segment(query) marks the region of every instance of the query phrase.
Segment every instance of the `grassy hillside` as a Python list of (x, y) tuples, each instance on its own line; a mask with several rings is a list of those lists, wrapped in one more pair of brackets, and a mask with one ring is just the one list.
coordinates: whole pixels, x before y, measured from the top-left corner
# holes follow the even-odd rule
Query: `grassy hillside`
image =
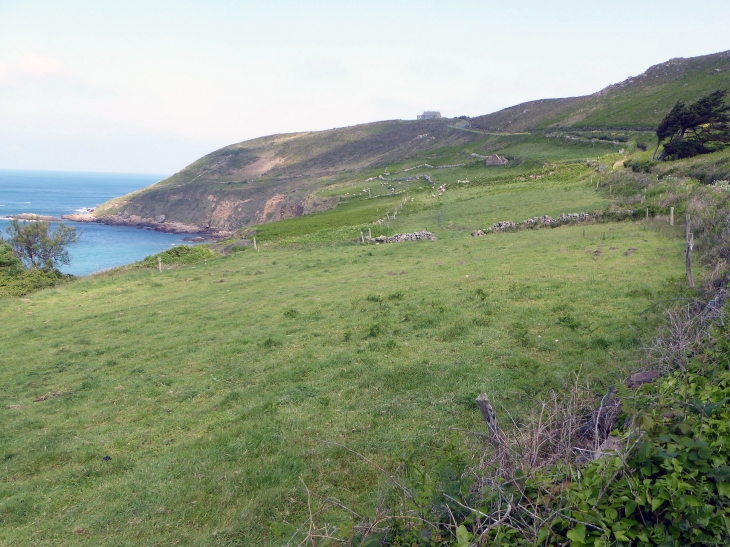
[[(292, 218), (329, 209), (337, 205), (343, 196), (332, 190), (342, 184), (351, 185), (392, 172), (403, 178), (428, 174), (437, 186), (456, 172), (439, 171), (437, 167), (463, 164), (472, 167), (471, 176), (489, 177), (493, 173), (478, 156), (497, 153), (511, 159), (511, 168), (531, 162), (581, 159), (587, 156), (597, 157), (610, 151), (611, 141), (652, 140), (631, 131), (652, 131), (678, 98), (692, 100), (712, 90), (730, 87), (730, 51), (691, 59), (674, 59), (587, 97), (533, 101), (474, 119), (468, 124), (462, 120), (386, 121), (324, 131), (268, 136), (228, 146), (205, 156), (174, 175), (146, 189), (110, 201), (97, 209), (94, 215), (135, 215), (147, 219), (165, 219), (212, 230), (235, 230), (245, 226)], [(555, 129), (621, 130), (620, 134), (588, 134), (571, 143), (544, 143), (545, 134), (519, 134), (526, 131), (546, 131)], [(409, 169), (424, 164), (432, 166), (418, 170)]]
[(714, 90), (730, 88), (730, 51), (686, 59), (679, 58), (651, 67), (641, 75), (629, 78), (589, 96), (560, 99), (548, 99), (528, 102), (471, 120), (471, 125), (477, 128), (492, 131), (515, 131), (560, 129), (618, 129), (653, 130), (678, 99), (690, 102)]
[[(302, 481), (320, 495), (349, 500), (358, 511), (369, 512), (377, 503), (381, 475), (354, 455), (321, 441), (338, 441), (392, 471), (402, 462), (434, 458), (448, 446), (457, 453), (469, 454), (463, 435), (449, 429), (481, 428), (474, 397), (483, 390), (495, 395), (515, 416), (551, 389), (561, 389), (574, 372), (605, 388), (636, 366), (642, 334), (654, 327), (653, 303), (684, 268), (681, 238), (639, 223), (598, 224), (474, 237), (469, 232), (495, 221), (603, 207), (609, 196), (593, 185), (587, 164), (566, 162), (530, 168), (507, 167), (501, 174), (452, 185), (442, 197), (433, 197), (429, 184), (393, 196), (384, 182), (381, 197), (365, 197), (361, 189), (344, 184), (333, 189), (349, 197), (340, 209), (260, 227), (261, 253), (248, 250), (159, 273), (154, 269), (99, 275), (22, 299), (8, 300), (0, 311), (3, 391), (0, 395), (0, 473), (8, 479), (0, 484), (0, 544), (75, 545), (283, 545), (306, 518), (307, 506)], [(353, 240), (368, 226), (376, 233), (429, 228), (439, 241), (390, 245), (358, 245)], [(384, 210), (391, 211), (408, 198), (395, 220), (373, 223)]]
[[(326, 132), (267, 137), (221, 149), (151, 188), (110, 203), (100, 211), (169, 217), (228, 229), (255, 223), (221, 244), (232, 252), (218, 257), (201, 247), (190, 253), (167, 251), (161, 273), (154, 259), (19, 298), (4, 299), (0, 312), (0, 383), (0, 545), (286, 545), (310, 516), (307, 489), (319, 498), (336, 497), (357, 514), (370, 515), (388, 498), (388, 479), (354, 453), (327, 442), (342, 444), (389, 472), (451, 458), (467, 461), (480, 453), (464, 431), (484, 428), (474, 398), (484, 391), (518, 423), (535, 403), (580, 377), (601, 394), (641, 365), (642, 341), (654, 333), (664, 304), (685, 284), (684, 226), (669, 227), (664, 215), (675, 206), (678, 220), (709, 206), (722, 190), (703, 188), (694, 202), (688, 198), (701, 183), (675, 177), (692, 176), (705, 182), (728, 177), (730, 151), (648, 167), (648, 174), (623, 168), (624, 162), (649, 159), (637, 146), (646, 134), (627, 130), (486, 133), (467, 128), (461, 121), (385, 122)], [(653, 221), (589, 223), (472, 237), (471, 232), (499, 221), (586, 211), (620, 213), (650, 207)], [(360, 234), (385, 235), (429, 229), (438, 240), (392, 244), (360, 244)], [(713, 217), (713, 233), (697, 231), (697, 250), (724, 233), (724, 220)], [(351, 516), (341, 512), (318, 515), (319, 521), (340, 524)], [(483, 157), (496, 153), (508, 157), (507, 165), (487, 166)], [(239, 240), (256, 235), (260, 253)]]
[(447, 119), (423, 122), (388, 121), (327, 131), (265, 137), (229, 146), (202, 158), (171, 177), (149, 188), (107, 203), (96, 211), (97, 215), (116, 214), (126, 212), (148, 218), (164, 215), (169, 219), (217, 229), (234, 229), (242, 226), (293, 217), (331, 207), (337, 203), (336, 199), (324, 200), (311, 196), (317, 189), (343, 179), (360, 179), (362, 170), (412, 158), (432, 158), (434, 151), (464, 146), (481, 138), (480, 134), (455, 128)]
[[(223, 149), (203, 158), (179, 173), (149, 188), (112, 201), (98, 208), (95, 215), (126, 213), (152, 218), (164, 215), (168, 219), (216, 229), (230, 230), (275, 220), (283, 220), (322, 211), (352, 199), (354, 190), (370, 189), (368, 196), (395, 193), (415, 186), (450, 184), (468, 178), (490, 179), (512, 174), (528, 174), (541, 169), (545, 161), (578, 161), (589, 157), (594, 158), (619, 149), (612, 142), (568, 141), (529, 135), (487, 135), (463, 128), (463, 121), (435, 120), (426, 122), (384, 122), (339, 130), (258, 139)], [(255, 175), (240, 157), (246, 154), (260, 164), (262, 157), (269, 158), (270, 171)], [(507, 166), (486, 166), (483, 158), (494, 153), (505, 155), (511, 160)]]

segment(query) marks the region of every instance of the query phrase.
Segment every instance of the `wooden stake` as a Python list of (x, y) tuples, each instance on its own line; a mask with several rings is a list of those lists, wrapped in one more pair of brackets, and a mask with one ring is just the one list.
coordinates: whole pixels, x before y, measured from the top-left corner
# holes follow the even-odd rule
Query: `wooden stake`
[(488, 433), (486, 436), (494, 448), (497, 456), (500, 461), (499, 463), (502, 468), (509, 469), (511, 466), (509, 451), (504, 436), (501, 431), (497, 422), (496, 414), (488, 398), (487, 394), (483, 393), (477, 397), (476, 402), (487, 425)]
[(673, 226), (674, 226), (674, 207), (670, 207), (670, 225)]
[(253, 242), (254, 248), (256, 252), (260, 252), (259, 251), (256, 240), (255, 235), (253, 238)]
[(158, 263), (158, 271), (161, 272), (162, 272), (161, 256), (160, 258), (158, 255), (157, 259)]
[(483, 393), (477, 397), (476, 401), (477, 405), (480, 410), (488, 428), (490, 436), (493, 440), (498, 440), (500, 436), (500, 432), (496, 417), (496, 414), (488, 398), (487, 394)]
[(694, 288), (695, 286), (693, 278), (691, 260), (691, 253), (693, 249), (693, 233), (689, 232), (687, 236), (686, 261), (686, 266), (688, 285), (690, 288)]
[(370, 226), (368, 229), (369, 237), (369, 239), (372, 239), (372, 234)]
[(645, 218), (648, 222), (649, 218), (649, 210), (647, 206), (646, 211), (646, 216)]
[(361, 233), (361, 243), (364, 244), (364, 235), (363, 231), (359, 232)]

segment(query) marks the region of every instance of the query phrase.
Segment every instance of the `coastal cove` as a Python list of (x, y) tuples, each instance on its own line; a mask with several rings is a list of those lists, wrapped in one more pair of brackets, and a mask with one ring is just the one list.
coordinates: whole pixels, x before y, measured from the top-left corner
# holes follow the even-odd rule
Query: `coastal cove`
[[(150, 185), (163, 178), (166, 175), (22, 171), (0, 170), (0, 231), (5, 235), (9, 216), (29, 213), (59, 218), (63, 216), (81, 212), (88, 208), (92, 208), (110, 199)], [(77, 275), (87, 275), (94, 272), (130, 263), (177, 245), (187, 243), (183, 240), (188, 234), (171, 234), (125, 226), (115, 226), (93, 223), (80, 223), (64, 221), (66, 225), (76, 227), (82, 234), (78, 243), (70, 247), (71, 263), (62, 268), (62, 272)]]

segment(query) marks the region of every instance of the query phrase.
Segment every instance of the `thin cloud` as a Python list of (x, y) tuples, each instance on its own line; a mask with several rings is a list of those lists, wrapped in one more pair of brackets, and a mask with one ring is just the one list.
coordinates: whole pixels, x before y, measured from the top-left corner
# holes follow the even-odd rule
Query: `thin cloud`
[(0, 84), (10, 84), (15, 85), (27, 83), (55, 81), (69, 81), (74, 79), (72, 72), (58, 59), (51, 56), (32, 53), (27, 53), (16, 60), (8, 62), (0, 62)]

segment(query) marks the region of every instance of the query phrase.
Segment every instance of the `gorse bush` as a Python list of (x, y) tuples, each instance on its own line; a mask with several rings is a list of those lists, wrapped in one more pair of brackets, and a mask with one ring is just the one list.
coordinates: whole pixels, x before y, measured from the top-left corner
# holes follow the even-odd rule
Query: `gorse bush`
[(632, 158), (624, 162), (624, 166), (631, 169), (634, 173), (647, 173), (651, 172), (651, 167), (656, 163), (649, 160), (643, 160)]
[(49, 288), (73, 279), (73, 276), (65, 275), (54, 269), (25, 269), (20, 259), (16, 257), (10, 245), (6, 243), (0, 242), (0, 298), (16, 296), (23, 296), (42, 289)]
[(19, 269), (14, 271), (9, 268), (0, 268), (0, 298), (16, 296), (24, 296), (42, 289), (50, 288), (71, 280), (75, 278), (68, 274), (63, 274), (55, 270), (29, 270)]
[(22, 268), (22, 264), (19, 258), (16, 257), (13, 253), (12, 247), (8, 244), (1, 241), (0, 239), (0, 268), (6, 268), (14, 271), (20, 268)]
[(197, 263), (207, 259), (216, 258), (217, 254), (209, 248), (205, 246), (195, 246), (179, 245), (157, 254), (149, 256), (136, 264), (143, 267), (158, 267), (158, 257), (160, 258), (163, 265), (188, 265)]

